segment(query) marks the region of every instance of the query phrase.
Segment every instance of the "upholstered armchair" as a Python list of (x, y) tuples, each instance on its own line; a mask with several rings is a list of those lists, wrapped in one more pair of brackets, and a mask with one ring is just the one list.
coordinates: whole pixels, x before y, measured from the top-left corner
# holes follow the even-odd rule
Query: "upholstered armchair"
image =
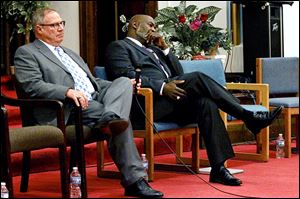
[(277, 132), (280, 133), (284, 133), (285, 143), (285, 157), (290, 158), (291, 156), (291, 147), (292, 125), (292, 118), (295, 118), (295, 134), (297, 139), (296, 144), (296, 150), (299, 150), (298, 146), (299, 142), (299, 57), (273, 57), (271, 58), (256, 58), (256, 78), (258, 83), (264, 83), (269, 84), (269, 98), (270, 96), (269, 103), (270, 109), (280, 106), (285, 106), (282, 112), (284, 128), (279, 129), (285, 132)]
[[(215, 80), (220, 84), (229, 90), (234, 91), (244, 91), (242, 90), (252, 91), (256, 92), (256, 96), (257, 96), (255, 104), (242, 104), (242, 106), (248, 110), (255, 111), (267, 111), (269, 107), (268, 96), (269, 94), (268, 89), (269, 89), (267, 84), (247, 83), (232, 83), (226, 82), (223, 64), (220, 59), (213, 59), (209, 60), (195, 60), (191, 61), (185, 60), (181, 60), (182, 67), (185, 73), (199, 71), (211, 77)], [(260, 134), (257, 135), (256, 141), (256, 151), (247, 152), (239, 151), (235, 151), (235, 159), (247, 160), (264, 161), (268, 161), (269, 157), (269, 127), (265, 127), (267, 128), (262, 129)], [(243, 125), (243, 121), (233, 118), (229, 116), (225, 113), (221, 111), (221, 115), (224, 121), (226, 127), (234, 125)]]
[[(185, 126), (181, 126), (175, 123), (171, 122), (154, 122), (153, 117), (153, 94), (151, 89), (147, 88), (140, 88), (138, 91), (138, 95), (144, 97), (145, 101), (145, 106), (143, 111), (145, 115), (145, 126), (140, 129), (134, 129), (134, 138), (144, 138), (145, 152), (146, 156), (149, 162), (148, 169), (148, 180), (153, 182), (154, 178), (154, 169), (178, 171), (188, 171), (185, 166), (190, 167), (195, 173), (199, 173), (199, 164), (200, 166), (199, 157), (199, 132), (197, 124), (192, 124)], [(154, 159), (154, 140), (159, 139), (164, 139), (170, 137), (176, 137), (176, 148), (175, 150), (176, 156), (184, 161), (179, 164), (170, 164), (155, 162)], [(182, 157), (183, 151), (183, 135), (192, 135), (192, 158), (187, 161)], [(118, 174), (116, 172), (104, 169), (104, 161), (103, 156), (100, 160), (102, 164), (98, 164), (98, 174), (103, 177), (118, 177)], [(103, 79), (107, 79), (104, 67), (96, 66), (94, 72), (96, 77)], [(99, 146), (99, 150), (101, 150), (103, 155), (103, 148), (104, 144), (102, 141)], [(186, 162), (188, 165), (183, 166)], [(103, 165), (100, 168), (99, 165)]]
[[(77, 107), (74, 102), (75, 124), (70, 125), (66, 125), (65, 129), (66, 141), (66, 146), (70, 146), (71, 150), (70, 158), (69, 171), (71, 171), (73, 166), (78, 166), (79, 171), (81, 174), (82, 179), (81, 180), (81, 185), (82, 197), (88, 197), (87, 191), (87, 187), (85, 161), (84, 145), (89, 144), (95, 142), (99, 142), (106, 139), (108, 137), (101, 133), (99, 129), (93, 129), (85, 125), (83, 125), (81, 115), (82, 117), (82, 107)], [(32, 125), (36, 125), (33, 118), (32, 113), (32, 109), (29, 107), (21, 107), (20, 109), (23, 125), (24, 126)], [(23, 91), (18, 82), (15, 76), (15, 67), (11, 65), (11, 71), (12, 77), (17, 94), (19, 99), (30, 99), (30, 97)], [(98, 157), (102, 155), (97, 152), (97, 160), (102, 159)], [(27, 175), (29, 175), (29, 171), (26, 171)]]
[[(53, 100), (31, 99), (24, 100), (11, 98), (4, 96), (1, 92), (0, 105), (1, 103), (0, 122), (0, 127), (1, 163), (0, 167), (1, 175), (1, 181), (7, 182), (7, 186), (10, 194), (10, 198), (14, 197), (12, 172), (11, 157), (12, 153), (23, 152), (23, 160), (21, 181), (20, 190), (22, 192), (27, 192), (28, 187), (30, 164), (30, 151), (48, 148), (58, 148), (59, 153), (61, 188), (62, 198), (69, 198), (68, 176), (68, 172), (66, 160), (65, 128), (64, 123), (63, 105), (61, 102)], [(46, 107), (57, 110), (57, 127), (44, 125), (36, 126), (29, 126), (18, 128), (10, 128), (8, 125), (8, 112), (5, 107), (7, 106), (24, 107), (30, 108), (37, 107)]]

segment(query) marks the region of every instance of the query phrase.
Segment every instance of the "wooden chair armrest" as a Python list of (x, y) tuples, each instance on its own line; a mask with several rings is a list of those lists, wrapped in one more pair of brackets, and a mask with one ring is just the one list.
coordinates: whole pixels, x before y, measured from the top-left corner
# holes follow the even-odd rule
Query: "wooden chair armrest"
[[(153, 92), (151, 88), (139, 88), (138, 91), (138, 95), (141, 95), (145, 97), (145, 111), (144, 109), (147, 118), (146, 119), (145, 124), (148, 124), (150, 121), (153, 125), (154, 120), (153, 122)], [(148, 117), (148, 121), (147, 119)]]
[(145, 96), (152, 95), (152, 93), (153, 93), (151, 88), (139, 88), (138, 90), (138, 94), (141, 95)]
[(255, 91), (268, 92), (269, 88), (269, 85), (268, 84), (256, 83), (226, 83), (226, 86), (228, 90), (251, 90)]
[(269, 86), (268, 84), (256, 83), (228, 83), (227, 82), (226, 87), (228, 90), (247, 90), (256, 91), (256, 103), (266, 107), (268, 110), (269, 108)]
[(32, 108), (41, 107), (45, 107), (57, 110), (57, 126), (65, 133), (64, 113), (63, 108), (63, 104), (62, 102), (58, 100), (44, 99), (27, 99), (13, 98), (6, 96), (5, 95), (1, 93), (1, 106), (7, 105), (11, 106), (22, 107)]

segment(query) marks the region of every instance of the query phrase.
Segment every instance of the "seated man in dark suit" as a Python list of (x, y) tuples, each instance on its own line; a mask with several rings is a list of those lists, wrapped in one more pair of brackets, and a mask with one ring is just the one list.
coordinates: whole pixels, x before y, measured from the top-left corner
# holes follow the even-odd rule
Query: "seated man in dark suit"
[(212, 79), (204, 74), (197, 72), (184, 74), (182, 67), (177, 59), (171, 52), (164, 40), (156, 31), (155, 21), (152, 17), (145, 15), (136, 15), (129, 21), (127, 37), (123, 40), (115, 41), (108, 46), (106, 53), (106, 63), (105, 65), (108, 76), (111, 80), (124, 76), (131, 78), (135, 78), (135, 71), (138, 66), (141, 70), (141, 85), (152, 89), (154, 93), (154, 121), (166, 120), (173, 121), (183, 124), (186, 123), (198, 123), (201, 134), (203, 136), (209, 160), (212, 167), (210, 175), (210, 182), (215, 182), (233, 186), (242, 185), (242, 181), (234, 177), (224, 166), (224, 162), (228, 159), (234, 157), (234, 154), (230, 140), (223, 121), (218, 110), (220, 109), (233, 116), (244, 121), (248, 129), (255, 135), (262, 129), (271, 124), (276, 117), (280, 114), (282, 107), (278, 107), (271, 112), (255, 113), (246, 110), (239, 104), (239, 100)]
[[(38, 10), (33, 14), (32, 21), (36, 40), (30, 44), (19, 47), (15, 53), (14, 62), (16, 69), (16, 78), (20, 83), (23, 90), (32, 98), (41, 98), (61, 100), (65, 103), (65, 115), (66, 123), (73, 123), (72, 110), (72, 104), (68, 101), (73, 100), (78, 106), (81, 105), (83, 109), (83, 123), (91, 127), (108, 127), (110, 134), (107, 139), (110, 153), (115, 163), (122, 174), (121, 183), (125, 189), (125, 195), (129, 196), (148, 197), (163, 197), (162, 193), (151, 188), (144, 178), (147, 174), (144, 169), (134, 141), (132, 129), (129, 118), (133, 88), (131, 80), (125, 77), (119, 78), (111, 82), (93, 77), (88, 67), (82, 58), (70, 49), (61, 46), (64, 36), (65, 22), (55, 10), (47, 8)], [(53, 124), (53, 111), (47, 113), (43, 110), (35, 110), (36, 121), (41, 124)]]

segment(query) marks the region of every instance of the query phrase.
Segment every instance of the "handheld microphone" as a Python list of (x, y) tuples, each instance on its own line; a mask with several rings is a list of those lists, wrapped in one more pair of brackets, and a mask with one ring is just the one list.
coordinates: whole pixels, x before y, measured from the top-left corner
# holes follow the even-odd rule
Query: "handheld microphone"
[(138, 86), (137, 85), (139, 82), (140, 77), (141, 73), (141, 69), (140, 68), (136, 68), (135, 71), (136, 72), (135, 75), (135, 82), (136, 82), (134, 86), (134, 93), (137, 94), (137, 88)]

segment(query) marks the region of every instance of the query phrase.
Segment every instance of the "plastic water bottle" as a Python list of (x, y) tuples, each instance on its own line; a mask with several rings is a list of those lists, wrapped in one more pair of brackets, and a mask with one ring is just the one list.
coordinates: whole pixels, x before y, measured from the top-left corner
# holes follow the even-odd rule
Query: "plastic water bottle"
[(73, 170), (70, 175), (70, 198), (81, 198), (81, 188), (80, 190), (81, 182), (81, 176), (78, 170), (78, 167), (73, 167)]
[(145, 180), (148, 181), (148, 161), (146, 157), (146, 154), (141, 154), (142, 163), (145, 171), (147, 175), (146, 177), (145, 175)]
[(6, 186), (6, 183), (5, 182), (1, 182), (1, 198), (9, 198), (9, 192)]
[(276, 158), (281, 159), (279, 158), (284, 158), (285, 154), (284, 150), (285, 142), (285, 141), (282, 134), (279, 134), (278, 138), (277, 136), (276, 145)]

